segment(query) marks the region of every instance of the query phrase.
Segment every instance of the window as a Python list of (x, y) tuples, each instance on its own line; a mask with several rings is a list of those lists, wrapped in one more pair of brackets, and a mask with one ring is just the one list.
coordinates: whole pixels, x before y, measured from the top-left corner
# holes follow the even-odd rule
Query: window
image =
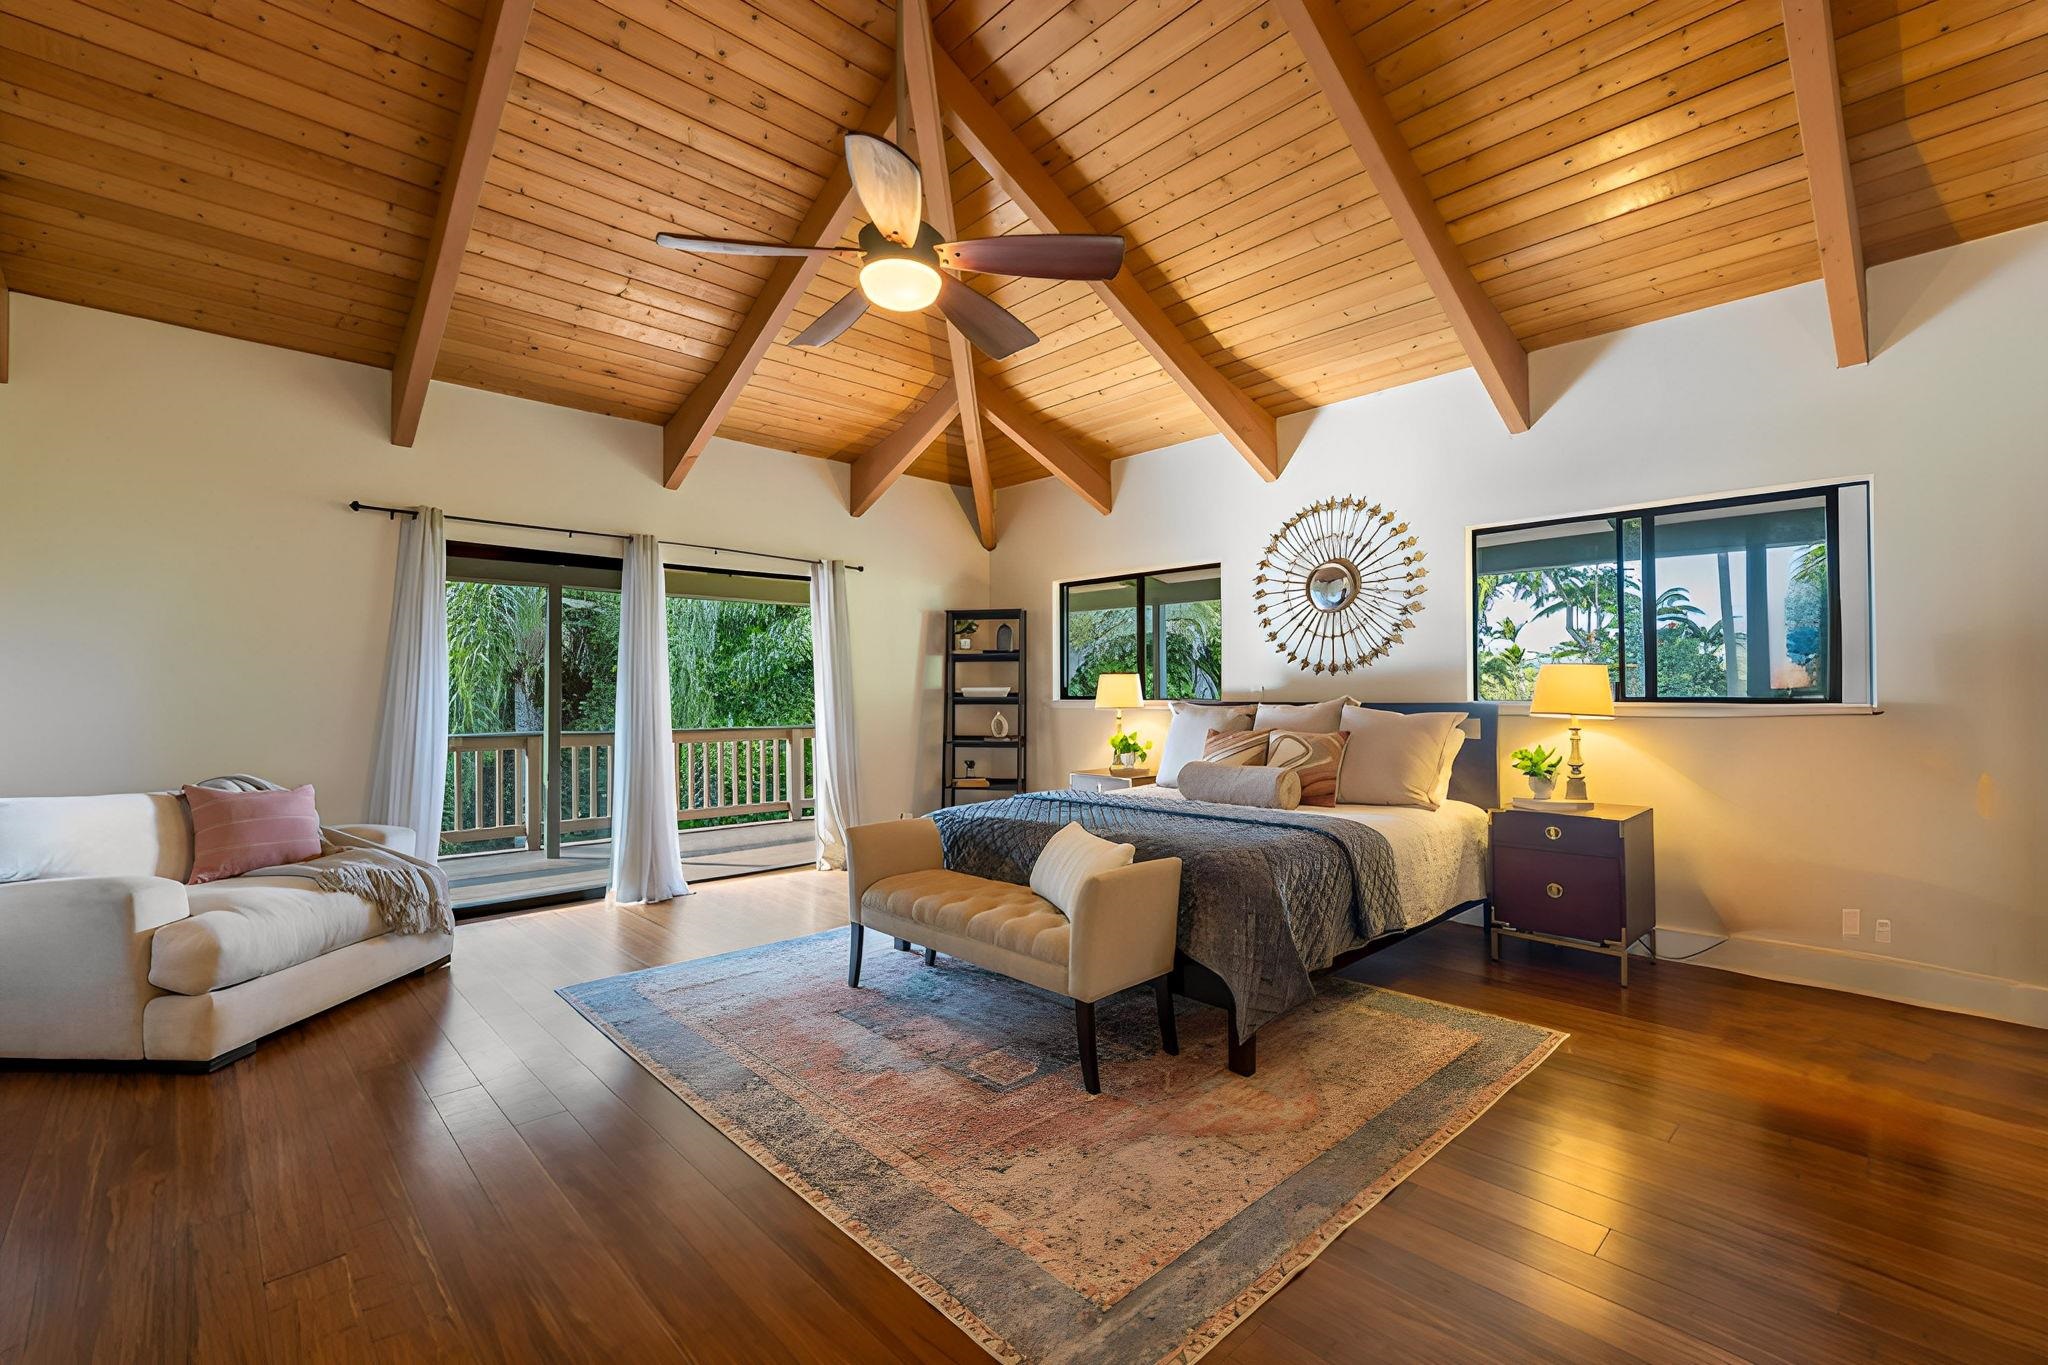
[(1221, 695), (1221, 593), (1220, 564), (1070, 583), (1061, 586), (1061, 698), (1072, 700), (1093, 699), (1101, 673), (1138, 672), (1147, 698), (1214, 699)]
[(1526, 701), (1543, 662), (1605, 662), (1617, 678), (1621, 701), (1870, 702), (1869, 486), (1852, 483), (1795, 491), (1685, 503), (1475, 531), (1474, 536), (1474, 696), (1485, 701)]

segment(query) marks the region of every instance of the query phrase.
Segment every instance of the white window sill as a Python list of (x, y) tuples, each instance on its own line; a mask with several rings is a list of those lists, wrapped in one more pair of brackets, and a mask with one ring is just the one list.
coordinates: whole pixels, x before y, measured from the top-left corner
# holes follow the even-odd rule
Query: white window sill
[[(1857, 703), (1758, 702), (1750, 703), (1682, 702), (1652, 703), (1638, 702), (1616, 702), (1616, 716), (1631, 719), (1656, 718), (1757, 718), (1882, 715), (1882, 706)], [(1529, 704), (1525, 702), (1497, 703), (1500, 715), (1523, 716), (1529, 715)]]

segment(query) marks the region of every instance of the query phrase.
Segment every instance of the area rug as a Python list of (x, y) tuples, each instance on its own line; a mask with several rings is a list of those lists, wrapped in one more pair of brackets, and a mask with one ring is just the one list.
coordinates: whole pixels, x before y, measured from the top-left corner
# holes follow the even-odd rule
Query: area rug
[(1559, 1045), (1565, 1034), (1335, 978), (1321, 980), (1316, 999), (1260, 1030), (1256, 1076), (1227, 1072), (1222, 1010), (1179, 1001), (1180, 1056), (1162, 1053), (1151, 991), (1126, 992), (1097, 1006), (1102, 1094), (1090, 1097), (1082, 1086), (1070, 1003), (950, 958), (931, 967), (870, 934), (861, 989), (845, 986), (846, 929), (563, 988), (560, 994), (638, 1062), (1003, 1361), (1194, 1361)]

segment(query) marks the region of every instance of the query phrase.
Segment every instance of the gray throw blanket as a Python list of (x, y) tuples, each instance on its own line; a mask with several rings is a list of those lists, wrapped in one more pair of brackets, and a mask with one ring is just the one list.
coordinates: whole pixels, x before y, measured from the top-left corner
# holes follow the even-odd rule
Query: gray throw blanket
[(1135, 845), (1138, 859), (1176, 857), (1183, 860), (1178, 937), (1180, 952), (1216, 973), (1232, 990), (1239, 1039), (1314, 995), (1310, 974), (1330, 965), (1337, 955), (1402, 926), (1393, 852), (1382, 834), (1360, 823), (1307, 813), (1065, 791), (1028, 794), (935, 811), (948, 869), (1026, 885), (1039, 852), (1055, 831), (1074, 821), (1101, 837)]
[[(397, 852), (336, 827), (321, 825), (322, 853), (317, 859), (253, 870), (245, 876), (305, 878), (324, 891), (356, 895), (377, 909), (388, 932), (409, 934), (453, 930), (453, 915), (446, 876), (434, 863)], [(288, 789), (265, 779), (244, 774), (210, 778), (193, 786), (222, 791), (275, 791)]]

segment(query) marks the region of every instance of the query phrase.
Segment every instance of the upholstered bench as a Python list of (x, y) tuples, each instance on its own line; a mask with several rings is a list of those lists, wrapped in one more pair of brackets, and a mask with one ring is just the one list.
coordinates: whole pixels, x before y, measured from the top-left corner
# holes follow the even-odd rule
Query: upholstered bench
[(946, 870), (938, 828), (930, 819), (911, 819), (854, 827), (848, 837), (850, 944), (847, 985), (859, 986), (865, 929), (890, 935), (900, 947), (920, 944), (931, 962), (939, 951), (1073, 1000), (1084, 1084), (1090, 1093), (1100, 1093), (1093, 1006), (1103, 998), (1130, 987), (1151, 983), (1157, 1000), (1163, 1046), (1168, 1053), (1178, 1052), (1169, 983), (1176, 943), (1181, 862), (1177, 859), (1150, 860), (1096, 873), (1084, 881), (1065, 912), (1027, 887)]

